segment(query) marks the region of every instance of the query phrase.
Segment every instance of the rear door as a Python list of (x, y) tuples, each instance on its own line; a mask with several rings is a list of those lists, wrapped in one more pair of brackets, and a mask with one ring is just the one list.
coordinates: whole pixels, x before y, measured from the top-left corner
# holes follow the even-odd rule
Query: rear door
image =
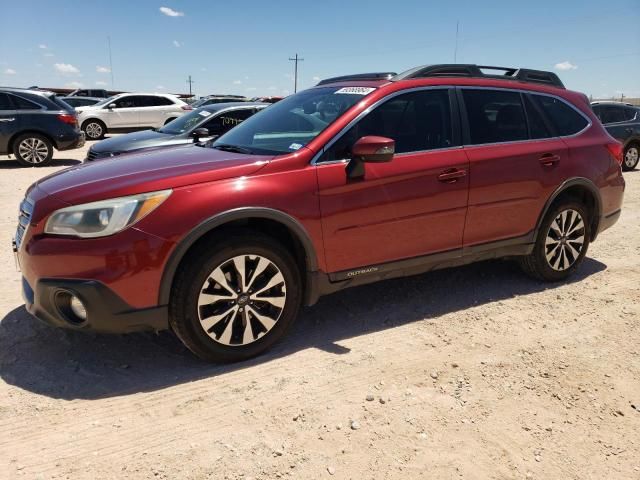
[(459, 87), (459, 98), (464, 106), (465, 148), (470, 164), (469, 208), (464, 233), (464, 246), (469, 247), (526, 235), (534, 229), (539, 215), (548, 197), (567, 175), (568, 163), (568, 150), (564, 142), (556, 136), (539, 109), (527, 94), (514, 90), (485, 88)]
[[(461, 248), (468, 193), (467, 159), (458, 141), (457, 113), (452, 89), (443, 87), (426, 89), (397, 95), (379, 105), (357, 122), (331, 145), (316, 162), (326, 261), (330, 272), (343, 272), (353, 269), (445, 251), (455, 251)], [(376, 135), (395, 139), (396, 153), (391, 163), (366, 163), (364, 178), (348, 179), (345, 169), (353, 144), (360, 138), (368, 135)]]
[(0, 92), (0, 154), (4, 154), (8, 152), (8, 143), (11, 137), (19, 129), (19, 118), (16, 110), (8, 94)]

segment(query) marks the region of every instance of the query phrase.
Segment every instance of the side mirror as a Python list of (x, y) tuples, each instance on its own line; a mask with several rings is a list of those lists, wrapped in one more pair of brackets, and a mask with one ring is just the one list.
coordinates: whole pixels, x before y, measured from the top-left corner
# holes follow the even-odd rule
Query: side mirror
[(112, 103), (108, 105), (108, 109), (111, 110), (115, 108), (116, 108), (116, 104), (114, 103)]
[(364, 176), (364, 163), (375, 163), (390, 162), (393, 158), (395, 151), (395, 141), (386, 137), (374, 136), (366, 136), (359, 139), (352, 147), (352, 160), (347, 164), (346, 171), (349, 178), (356, 178)]
[(198, 142), (200, 138), (210, 136), (209, 129), (208, 129), (204, 127), (202, 127), (195, 129), (190, 135), (194, 138), (194, 142)]

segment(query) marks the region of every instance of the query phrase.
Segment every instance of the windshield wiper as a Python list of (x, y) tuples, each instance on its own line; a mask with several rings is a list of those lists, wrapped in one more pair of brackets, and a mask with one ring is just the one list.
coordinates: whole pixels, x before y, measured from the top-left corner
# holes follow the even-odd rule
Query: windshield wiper
[(239, 146), (228, 144), (217, 144), (219, 145), (214, 145), (213, 148), (214, 148), (225, 151), (244, 154), (252, 154), (252, 151), (248, 149)]

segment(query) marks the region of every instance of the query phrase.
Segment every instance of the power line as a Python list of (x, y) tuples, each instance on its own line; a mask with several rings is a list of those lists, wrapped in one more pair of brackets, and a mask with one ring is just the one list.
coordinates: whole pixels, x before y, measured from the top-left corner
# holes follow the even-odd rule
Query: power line
[(294, 64), (294, 93), (298, 92), (297, 91), (298, 73), (298, 62), (304, 61), (304, 59), (303, 58), (299, 58), (298, 54), (296, 53), (294, 58), (289, 58), (289, 62), (290, 61), (296, 62)]

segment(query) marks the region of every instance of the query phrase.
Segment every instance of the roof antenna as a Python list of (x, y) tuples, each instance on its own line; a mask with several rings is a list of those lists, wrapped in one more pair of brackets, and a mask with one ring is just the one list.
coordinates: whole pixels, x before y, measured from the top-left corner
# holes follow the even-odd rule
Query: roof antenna
[(456, 33), (455, 40), (454, 59), (454, 64), (457, 63), (457, 58), (458, 44), (459, 24), (459, 19), (456, 23)]

